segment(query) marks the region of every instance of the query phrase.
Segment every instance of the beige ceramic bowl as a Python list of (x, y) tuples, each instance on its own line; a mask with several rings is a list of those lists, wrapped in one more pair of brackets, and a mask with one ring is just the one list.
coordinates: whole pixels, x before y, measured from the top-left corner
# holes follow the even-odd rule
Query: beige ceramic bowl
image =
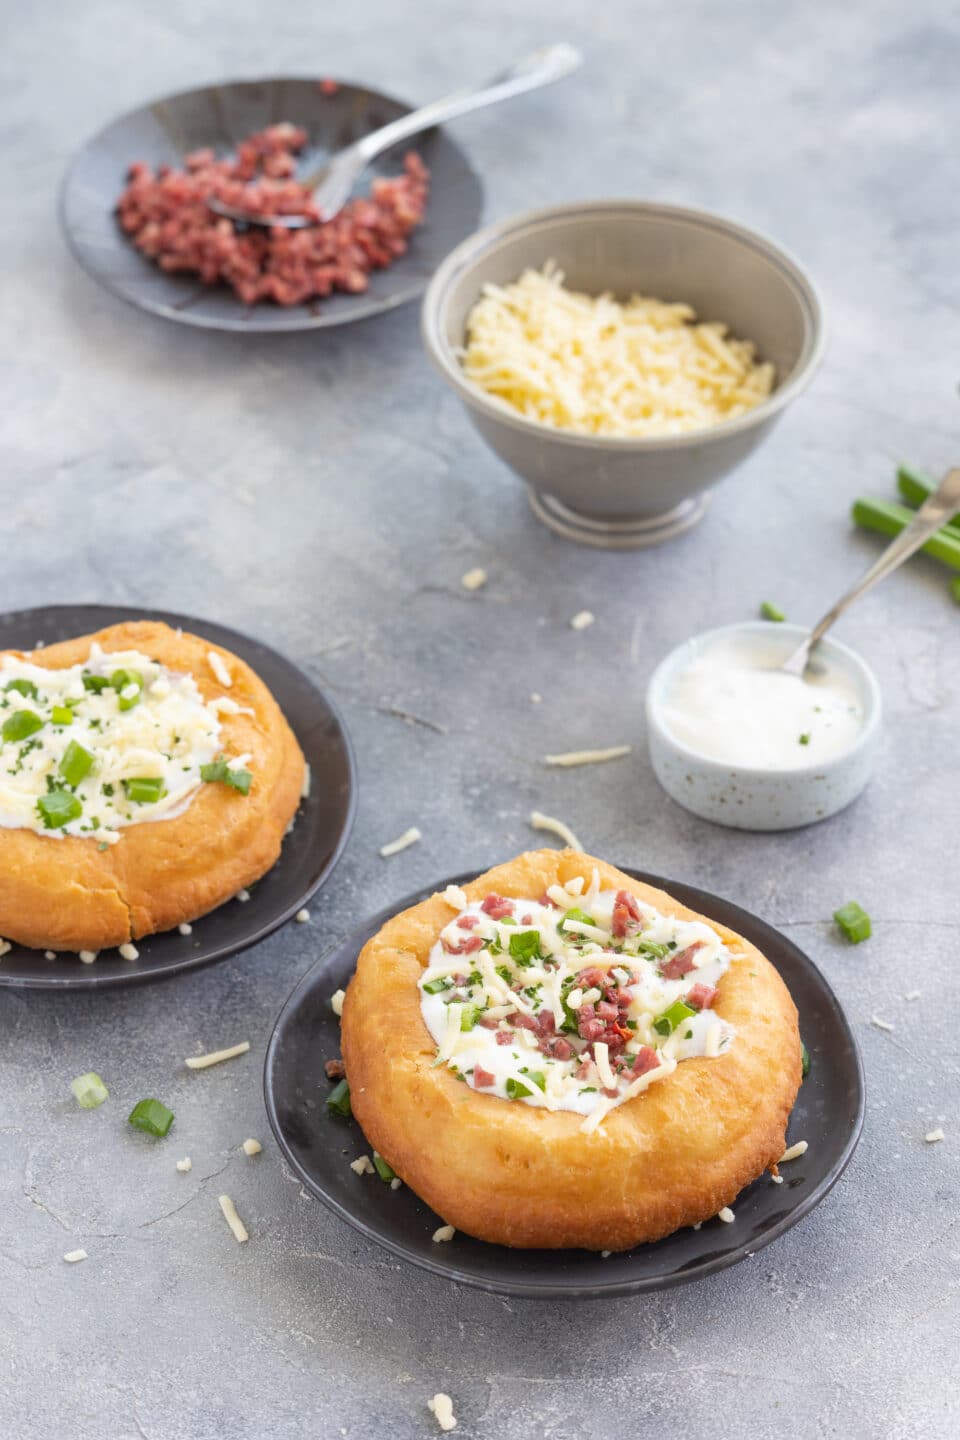
[[(822, 310), (814, 284), (795, 261), (766, 238), (722, 218), (695, 210), (637, 201), (598, 201), (533, 211), (479, 231), (456, 248), (436, 271), (423, 302), (422, 333), (427, 350), (443, 377), (459, 395), (473, 424), (498, 456), (528, 484), (531, 505), (539, 517), (562, 534), (586, 543), (621, 548), (658, 543), (686, 529), (702, 516), (708, 489), (748, 456), (812, 377), (825, 349)], [(465, 343), (466, 318), (486, 282), (509, 284), (527, 267), (539, 268), (550, 259), (560, 266), (570, 287), (593, 294), (609, 290), (622, 299), (637, 292), (691, 304), (702, 320), (727, 322), (735, 335), (756, 342), (760, 357), (776, 365), (776, 386), (770, 398), (742, 417), (704, 431), (672, 437), (620, 438), (586, 436), (550, 428), (525, 418), (465, 379), (457, 353)]]

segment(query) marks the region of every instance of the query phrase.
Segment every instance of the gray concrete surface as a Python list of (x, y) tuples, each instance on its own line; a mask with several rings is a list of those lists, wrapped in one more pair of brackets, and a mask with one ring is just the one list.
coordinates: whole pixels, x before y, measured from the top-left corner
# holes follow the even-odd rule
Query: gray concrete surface
[[(4, 14), (2, 193), (22, 221), (3, 237), (0, 606), (78, 599), (172, 607), (246, 628), (294, 656), (343, 703), (358, 749), (362, 791), (353, 843), (307, 926), (292, 926), (233, 963), (137, 992), (92, 997), (0, 994), (0, 1427), (4, 1440), (316, 1440), (435, 1434), (425, 1401), (439, 1388), (452, 1393), (464, 1438), (580, 1440), (599, 1435), (943, 1437), (957, 1433), (958, 1213), (957, 748), (959, 615), (938, 567), (915, 561), (847, 619), (840, 632), (877, 666), (888, 710), (881, 770), (857, 806), (822, 827), (777, 837), (727, 833), (692, 819), (660, 794), (644, 758), (641, 692), (656, 659), (693, 629), (753, 614), (764, 597), (810, 621), (878, 549), (848, 527), (848, 502), (860, 491), (890, 494), (898, 456), (938, 469), (957, 461), (958, 6), (933, 3), (681, 4), (449, 3), (261, 6), (253, 0), (172, 0), (163, 6), (59, 1)], [(863, 1046), (870, 1094), (865, 1136), (846, 1177), (818, 1211), (768, 1250), (708, 1283), (645, 1299), (541, 1305), (470, 1293), (395, 1264), (305, 1197), (280, 1164), (261, 1107), (260, 1065), (273, 1019), (297, 976), (360, 916), (449, 870), (484, 865), (534, 841), (525, 819), (533, 805), (565, 816), (597, 852), (700, 883), (753, 908), (808, 948), (843, 998)], [(519, 486), (482, 447), (420, 353), (415, 308), (342, 332), (277, 341), (209, 336), (146, 319), (100, 292), (69, 260), (56, 227), (55, 190), (65, 162), (84, 135), (144, 97), (220, 75), (316, 67), (425, 99), (555, 35), (583, 45), (589, 65), (566, 87), (461, 123), (458, 131), (488, 181), (488, 217), (565, 198), (631, 193), (712, 207), (773, 233), (813, 268), (829, 305), (833, 342), (823, 374), (759, 455), (722, 486), (702, 527), (655, 553), (608, 556), (574, 549), (537, 527)], [(617, 767), (556, 774), (537, 764), (544, 751), (625, 741), (637, 748)], [(120, 1123), (129, 1100), (159, 1092), (178, 1112), (171, 1140), (153, 1146)], [(184, 1072), (181, 1056), (242, 1035), (253, 1041), (250, 1057), (201, 1076)], [(875, 939), (852, 950), (831, 929), (831, 910), (854, 896), (875, 916)], [(99, 1112), (79, 1112), (66, 1086), (88, 1067), (102, 1071), (114, 1094)], [(252, 1231), (247, 1247), (234, 1245), (215, 1202), (229, 1190)], [(386, 863), (377, 848), (414, 822), (424, 843)], [(458, 576), (474, 564), (490, 571), (489, 588), (467, 597)], [(598, 623), (579, 635), (566, 622), (586, 605)], [(392, 706), (433, 721), (443, 733), (384, 714)], [(236, 1153), (248, 1133), (266, 1144), (256, 1162)], [(60, 1256), (80, 1245), (90, 1259), (72, 1268)], [(947, 1140), (925, 1146), (923, 1132), (940, 1123)]]

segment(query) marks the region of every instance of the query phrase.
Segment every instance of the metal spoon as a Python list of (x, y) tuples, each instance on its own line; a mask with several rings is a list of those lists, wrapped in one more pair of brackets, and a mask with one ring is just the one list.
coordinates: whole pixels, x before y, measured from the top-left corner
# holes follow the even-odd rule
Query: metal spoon
[[(315, 200), (326, 222), (331, 220), (345, 205), (361, 173), (373, 159), (387, 149), (423, 131), (472, 111), (560, 80), (577, 69), (582, 63), (582, 55), (570, 44), (558, 43), (539, 50), (517, 62), (482, 86), (464, 88), (408, 114), (368, 134), (337, 153), (320, 169), (305, 177), (300, 183), (316, 191)], [(293, 214), (269, 216), (247, 213), (224, 204), (214, 196), (206, 201), (210, 209), (228, 218), (251, 225), (270, 227), (301, 228), (318, 223), (309, 217)]]
[(947, 473), (937, 488), (925, 501), (912, 521), (893, 540), (855, 586), (842, 597), (823, 617), (799, 647), (779, 669), (802, 678), (810, 659), (810, 652), (824, 634), (852, 603), (879, 581), (891, 573), (923, 546), (945, 522), (960, 510), (960, 469), (953, 469)]

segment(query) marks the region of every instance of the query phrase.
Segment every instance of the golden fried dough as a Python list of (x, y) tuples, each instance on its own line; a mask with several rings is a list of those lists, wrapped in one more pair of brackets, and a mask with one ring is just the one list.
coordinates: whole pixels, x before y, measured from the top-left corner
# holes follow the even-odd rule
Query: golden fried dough
[(364, 947), (344, 1002), (342, 1044), (353, 1110), (368, 1140), (404, 1181), (448, 1223), (477, 1238), (513, 1247), (624, 1250), (712, 1217), (782, 1155), (786, 1126), (802, 1076), (796, 1007), (778, 973), (757, 949), (740, 936), (598, 860), (571, 850), (528, 852), (482, 875), (464, 889), (470, 902), (494, 892), (506, 897), (538, 898), (549, 886), (599, 871), (601, 886), (625, 890), (665, 915), (709, 923), (732, 955), (713, 1008), (737, 1033), (722, 1056), (687, 1058), (668, 1076), (610, 1112), (591, 1133), (583, 1133), (579, 1114), (542, 1108), (481, 1093), (435, 1062), (438, 1050), (422, 1019), (418, 980), (442, 928), (451, 921), (452, 909), (439, 894), (396, 916)]
[[(125, 827), (119, 842), (106, 848), (93, 836), (41, 834), (25, 828), (0, 828), (0, 935), (28, 946), (58, 951), (101, 950), (191, 921), (212, 910), (264, 875), (277, 860), (285, 832), (300, 801), (305, 765), (299, 745), (267, 687), (241, 659), (207, 641), (156, 622), (125, 623), (29, 653), (4, 652), (51, 670), (85, 662), (95, 641), (106, 652), (138, 650), (176, 673), (191, 673), (205, 702), (224, 696), (253, 714), (221, 714), (220, 744), (227, 755), (249, 754), (252, 782), (247, 796), (222, 783), (203, 784), (181, 815)], [(220, 683), (208, 658), (211, 651), (222, 657), (233, 683), (228, 687)]]

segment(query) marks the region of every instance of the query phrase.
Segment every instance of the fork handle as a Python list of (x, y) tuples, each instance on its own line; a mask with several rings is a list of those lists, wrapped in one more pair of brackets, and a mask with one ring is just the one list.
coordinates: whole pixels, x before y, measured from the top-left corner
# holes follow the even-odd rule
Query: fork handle
[(571, 44), (559, 43), (540, 49), (515, 63), (486, 83), (477, 87), (466, 87), (395, 120), (361, 138), (350, 148), (368, 162), (385, 150), (423, 131), (480, 108), (557, 81), (576, 70), (582, 63), (582, 55)]
[(875, 584), (896, 569), (925, 544), (960, 507), (960, 468), (947, 473), (937, 488), (922, 505), (914, 518), (890, 544), (850, 591), (845, 594), (824, 616), (813, 630), (806, 644), (809, 651), (851, 604)]

